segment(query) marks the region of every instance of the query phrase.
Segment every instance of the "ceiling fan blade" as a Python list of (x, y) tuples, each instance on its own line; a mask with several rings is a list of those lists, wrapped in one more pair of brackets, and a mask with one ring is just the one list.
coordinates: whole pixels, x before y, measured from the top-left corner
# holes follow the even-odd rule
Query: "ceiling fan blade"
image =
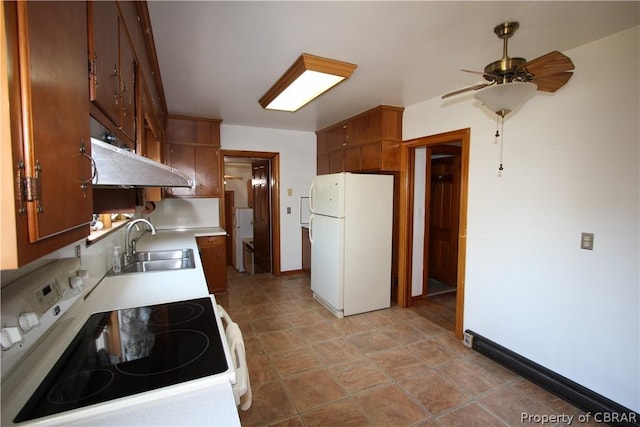
[(469, 91), (476, 90), (483, 88), (487, 86), (489, 86), (494, 83), (483, 83), (464, 88), (451, 92), (447, 93), (440, 98), (443, 99)]
[(460, 71), (469, 73), (481, 75), (485, 77), (485, 78), (490, 77), (493, 79), (491, 80), (498, 78), (496, 79), (501, 79), (501, 76), (494, 74), (490, 74), (480, 71), (471, 70), (461, 69)]
[(538, 90), (544, 92), (554, 92), (556, 91), (566, 84), (568, 80), (573, 76), (573, 72), (561, 72), (556, 74), (546, 75), (540, 78), (535, 77), (532, 81), (534, 83), (538, 86)]
[(542, 56), (527, 62), (518, 67), (518, 70), (525, 70), (536, 78), (552, 75), (572, 70), (575, 68), (573, 63), (570, 58), (557, 51), (552, 51)]

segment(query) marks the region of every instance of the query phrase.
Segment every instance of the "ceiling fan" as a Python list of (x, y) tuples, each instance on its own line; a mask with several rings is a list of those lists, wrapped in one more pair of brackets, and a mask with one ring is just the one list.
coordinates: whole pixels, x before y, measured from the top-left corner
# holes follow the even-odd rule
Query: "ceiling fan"
[(482, 89), (489, 86), (515, 82), (529, 82), (537, 85), (537, 91), (554, 92), (561, 88), (570, 79), (573, 74), (570, 70), (575, 68), (570, 58), (557, 51), (553, 51), (530, 61), (517, 57), (509, 57), (507, 53), (508, 40), (516, 31), (519, 27), (519, 22), (506, 22), (495, 27), (494, 32), (503, 42), (503, 54), (502, 58), (487, 65), (483, 72), (467, 70), (463, 71), (482, 75), (487, 82), (463, 88), (443, 95), (442, 99), (470, 91)]

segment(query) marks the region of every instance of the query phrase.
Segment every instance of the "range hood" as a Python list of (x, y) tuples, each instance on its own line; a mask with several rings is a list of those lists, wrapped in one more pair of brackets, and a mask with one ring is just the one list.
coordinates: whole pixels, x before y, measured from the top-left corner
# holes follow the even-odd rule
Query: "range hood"
[(95, 175), (92, 183), (96, 187), (193, 187), (193, 179), (181, 171), (94, 138), (91, 138), (91, 156), (95, 163)]

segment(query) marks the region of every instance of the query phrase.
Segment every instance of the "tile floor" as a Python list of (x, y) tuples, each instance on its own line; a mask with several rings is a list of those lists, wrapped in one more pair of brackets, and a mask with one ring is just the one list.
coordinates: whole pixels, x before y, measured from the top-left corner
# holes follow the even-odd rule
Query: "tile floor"
[(309, 276), (301, 274), (276, 277), (266, 274), (252, 276), (241, 274), (229, 268), (228, 294), (215, 297), (244, 332), (254, 402), (248, 411), (240, 411), (242, 426), (497, 426), (531, 424), (521, 420), (521, 413), (544, 415), (561, 414), (573, 415), (582, 413), (578, 409), (461, 344), (450, 331), (425, 317), (428, 304), (405, 310), (399, 307), (337, 319), (312, 298)]

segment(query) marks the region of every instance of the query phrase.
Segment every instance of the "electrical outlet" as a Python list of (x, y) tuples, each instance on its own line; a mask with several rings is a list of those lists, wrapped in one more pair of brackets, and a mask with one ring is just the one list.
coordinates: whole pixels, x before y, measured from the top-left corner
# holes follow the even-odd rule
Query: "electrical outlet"
[(593, 250), (594, 238), (594, 233), (581, 232), (581, 249), (589, 250)]
[(291, 207), (287, 207), (286, 209), (286, 213), (289, 214), (291, 214), (292, 210), (291, 212)]
[(473, 335), (467, 332), (464, 332), (463, 337), (463, 344), (467, 347), (471, 348), (472, 347), (473, 339)]
[(81, 247), (80, 245), (76, 245), (75, 248), (75, 257), (77, 258), (81, 258)]

